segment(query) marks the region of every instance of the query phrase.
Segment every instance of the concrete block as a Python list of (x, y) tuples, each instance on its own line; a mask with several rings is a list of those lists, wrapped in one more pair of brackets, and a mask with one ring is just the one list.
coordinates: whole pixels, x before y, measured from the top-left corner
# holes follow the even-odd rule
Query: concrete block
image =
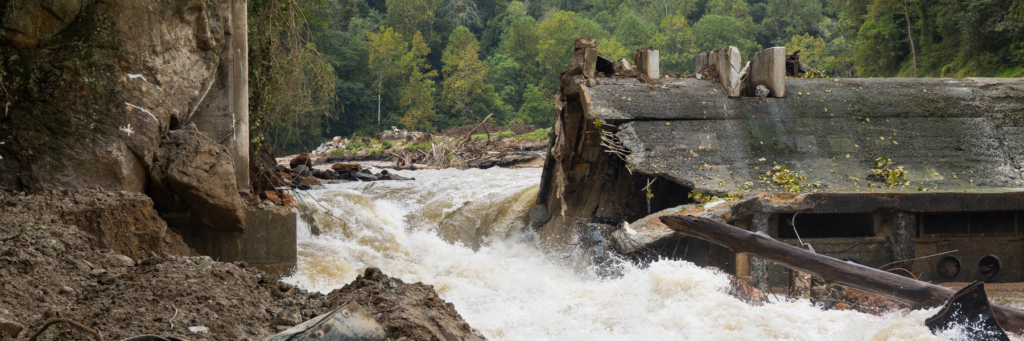
[(722, 48), (715, 50), (716, 64), (720, 81), (728, 97), (740, 97), (743, 86), (739, 74), (743, 66), (739, 52), (737, 48), (733, 46)]
[(217, 261), (228, 262), (243, 261), (254, 267), (275, 275), (287, 275), (289, 270), (296, 266), (297, 256), (296, 215), (294, 210), (286, 208), (257, 210), (246, 210), (246, 232), (234, 232), (214, 231), (203, 227), (201, 222), (189, 219), (187, 214), (169, 213), (163, 215), (169, 226), (181, 234), (185, 242), (199, 253), (210, 257)]
[(595, 73), (597, 65), (598, 55), (598, 50), (595, 48), (587, 48), (585, 51), (583, 73), (585, 77), (589, 79), (595, 77)]
[(773, 47), (756, 52), (751, 62), (751, 68), (747, 86), (752, 89), (762, 85), (766, 87), (769, 91), (769, 96), (780, 98), (786, 95), (785, 82), (786, 78), (785, 63), (786, 52), (785, 47)]
[(651, 81), (655, 81), (660, 77), (659, 62), (659, 50), (652, 48), (645, 48), (639, 49), (634, 53), (634, 64), (636, 64), (636, 68), (642, 75), (647, 77)]
[(695, 63), (695, 72), (700, 72), (703, 68), (709, 64), (708, 58), (709, 59), (710, 52), (702, 52), (696, 56)]

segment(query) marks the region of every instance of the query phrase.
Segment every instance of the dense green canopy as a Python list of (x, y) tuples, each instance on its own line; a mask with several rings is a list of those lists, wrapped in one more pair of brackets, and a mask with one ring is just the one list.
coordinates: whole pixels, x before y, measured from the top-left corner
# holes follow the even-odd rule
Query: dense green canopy
[[(728, 45), (738, 46), (745, 59), (761, 48), (786, 44), (789, 51), (800, 50), (806, 64), (830, 77), (911, 77), (1024, 76), (1024, 0), (545, 0), (523, 1), (495, 0), (289, 0), (284, 16), (301, 7), (304, 29), (287, 31), (272, 25), (249, 37), (263, 46), (273, 39), (266, 32), (277, 29), (282, 37), (293, 38), (292, 31), (299, 31), (302, 39), (290, 39), (279, 48), (293, 63), (257, 63), (252, 80), (289, 79), (261, 87), (258, 94), (274, 100), (255, 100), (261, 113), (295, 111), (284, 104), (299, 103), (304, 114), (287, 115), (297, 122), (270, 129), (277, 147), (294, 150), (309, 147), (328, 136), (360, 134), (367, 135), (392, 126), (431, 131), (473, 123), (491, 114), (493, 123), (506, 124), (514, 121), (541, 126), (551, 125), (558, 74), (569, 66), (573, 39), (583, 36), (595, 38), (602, 53), (613, 58), (630, 58), (634, 49), (653, 45), (661, 50), (663, 72), (692, 73), (696, 53)], [(333, 80), (333, 97), (322, 90), (302, 98), (292, 95), (299, 84), (314, 89)], [(267, 17), (267, 7), (255, 6), (271, 2), (250, 1), (250, 16)], [(301, 55), (322, 56), (310, 62)], [(293, 22), (287, 21), (277, 26), (288, 28)]]

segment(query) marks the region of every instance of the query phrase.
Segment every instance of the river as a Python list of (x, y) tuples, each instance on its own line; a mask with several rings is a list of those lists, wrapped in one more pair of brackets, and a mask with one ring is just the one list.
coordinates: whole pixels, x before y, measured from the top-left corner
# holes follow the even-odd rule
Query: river
[(312, 192), (304, 199), (313, 209), (320, 236), (311, 235), (309, 225), (300, 222), (298, 251), (299, 263), (295, 273), (284, 281), (325, 293), (351, 282), (365, 267), (374, 266), (406, 282), (431, 283), (442, 298), (453, 303), (465, 320), (492, 340), (955, 340), (963, 338), (955, 331), (933, 336), (922, 322), (938, 310), (897, 311), (881, 317), (850, 311), (823, 311), (804, 301), (771, 303), (756, 308), (727, 295), (727, 276), (683, 261), (660, 260), (644, 268), (625, 266), (621, 277), (600, 280), (589, 270), (580, 271), (558, 256), (549, 256), (537, 246), (536, 237), (525, 228), (524, 217), (536, 198), (540, 176), (539, 169), (464, 170), (427, 170), (398, 172), (417, 180), (335, 184)]

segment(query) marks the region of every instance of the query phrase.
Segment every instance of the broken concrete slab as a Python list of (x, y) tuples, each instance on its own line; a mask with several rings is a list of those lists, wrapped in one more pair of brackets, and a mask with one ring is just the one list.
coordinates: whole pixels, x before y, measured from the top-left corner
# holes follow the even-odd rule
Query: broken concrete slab
[(718, 76), (721, 84), (725, 92), (728, 97), (740, 97), (743, 86), (739, 74), (744, 65), (741, 62), (741, 57), (737, 48), (733, 46), (716, 49), (714, 54), (716, 59), (715, 64), (718, 70)]
[(785, 47), (773, 47), (756, 52), (751, 61), (751, 71), (747, 86), (749, 89), (756, 89), (760, 86), (764, 86), (768, 91), (767, 95), (778, 98), (785, 97), (786, 93), (786, 51)]
[(597, 67), (598, 57), (598, 50), (595, 48), (587, 48), (584, 53), (584, 62), (583, 73), (586, 78), (594, 78)]

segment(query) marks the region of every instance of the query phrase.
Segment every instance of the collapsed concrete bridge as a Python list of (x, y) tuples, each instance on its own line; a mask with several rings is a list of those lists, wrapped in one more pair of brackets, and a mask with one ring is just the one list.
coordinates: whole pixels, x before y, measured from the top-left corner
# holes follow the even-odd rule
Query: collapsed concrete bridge
[[(1024, 108), (1024, 79), (821, 79), (789, 78), (771, 93), (785, 97), (740, 97), (756, 86), (749, 77), (740, 82), (728, 81), (741, 74), (738, 58), (714, 66), (738, 74), (701, 79), (658, 75), (656, 50), (637, 54), (638, 72), (601, 72), (593, 46), (578, 43), (573, 67), (562, 75), (559, 108), (537, 205), (531, 213), (532, 222), (549, 246), (557, 248), (580, 235), (581, 226), (594, 223), (621, 253), (644, 259), (655, 256), (684, 259), (783, 286), (786, 269), (672, 232), (655, 219), (640, 219), (650, 214), (700, 213), (795, 244), (800, 237), (820, 253), (874, 267), (894, 262), (926, 281), (1024, 281)], [(915, 258), (958, 249), (946, 256), (909, 261)], [(631, 223), (631, 234), (613, 227), (624, 221)], [(776, 59), (760, 66), (762, 70), (780, 65)]]

